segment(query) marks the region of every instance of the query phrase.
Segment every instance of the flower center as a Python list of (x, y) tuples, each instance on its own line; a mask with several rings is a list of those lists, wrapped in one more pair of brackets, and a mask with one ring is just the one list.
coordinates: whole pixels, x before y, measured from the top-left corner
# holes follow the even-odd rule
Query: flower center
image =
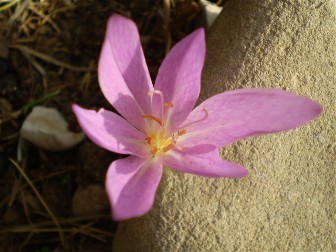
[(154, 156), (159, 156), (162, 154), (167, 152), (175, 147), (179, 148), (176, 144), (179, 137), (185, 134), (186, 134), (186, 130), (182, 129), (183, 130), (179, 130), (171, 136), (167, 135), (165, 131), (166, 131), (164, 125), (160, 119), (151, 115), (145, 115), (141, 116), (145, 119), (148, 119), (152, 121), (157, 123), (160, 127), (153, 127), (153, 129), (148, 131), (147, 132), (146, 142), (149, 148), (149, 152)]
[(174, 147), (174, 142), (173, 137), (168, 137), (163, 135), (162, 131), (160, 132), (155, 132), (151, 134), (148, 134), (146, 141), (149, 147), (150, 151), (150, 152), (153, 156), (157, 156), (164, 153), (168, 151)]
[(180, 148), (182, 147), (175, 146), (180, 136), (186, 134), (186, 130), (182, 129), (171, 135), (167, 134), (167, 124), (168, 124), (171, 111), (169, 110), (173, 109), (173, 103), (169, 102), (163, 103), (163, 97), (161, 92), (155, 90), (151, 95), (155, 93), (160, 94), (161, 98), (162, 105), (162, 117), (164, 118), (164, 122), (159, 118), (155, 116), (151, 115), (143, 115), (142, 117), (147, 120), (149, 120), (149, 125), (146, 131), (147, 135), (146, 139), (146, 143), (149, 148), (149, 151), (152, 156), (159, 156), (167, 152), (175, 147)]

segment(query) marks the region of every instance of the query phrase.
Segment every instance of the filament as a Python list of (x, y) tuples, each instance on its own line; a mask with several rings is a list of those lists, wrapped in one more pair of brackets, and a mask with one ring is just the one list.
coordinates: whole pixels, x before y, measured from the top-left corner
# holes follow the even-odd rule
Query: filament
[(182, 126), (185, 128), (196, 123), (198, 123), (207, 119), (208, 117), (208, 113), (207, 109), (204, 108), (200, 111), (204, 112), (204, 117), (189, 123), (185, 125)]
[[(153, 96), (154, 94), (158, 94), (160, 96), (161, 108), (161, 118), (163, 118), (164, 114), (164, 100), (163, 93), (159, 90), (152, 90), (154, 91), (149, 91), (148, 94), (149, 95), (151, 96), (151, 101), (152, 107), (153, 109)], [(152, 112), (153, 114), (153, 111)]]
[(156, 121), (161, 127), (163, 125), (161, 120), (158, 118), (154, 116), (150, 115), (142, 115), (143, 118), (152, 120)]

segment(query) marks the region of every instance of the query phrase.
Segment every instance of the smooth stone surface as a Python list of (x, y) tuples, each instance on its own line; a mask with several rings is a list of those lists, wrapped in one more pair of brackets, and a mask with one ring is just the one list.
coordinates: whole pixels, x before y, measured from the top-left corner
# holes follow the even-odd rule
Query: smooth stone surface
[(157, 194), (154, 208), (146, 216), (121, 223), (114, 242), (114, 251), (336, 251), (335, 170), (336, 142), (335, 74), (336, 70), (336, 2), (332, 0), (326, 1), (319, 0), (309, 1), (231, 0), (225, 6), (208, 37), (208, 55), (203, 77), (202, 99), (223, 91), (246, 87), (271, 87), (285, 89), (311, 98), (320, 102), (324, 108), (324, 114), (315, 121), (303, 127), (284, 133), (254, 137), (226, 147), (222, 153), (223, 158), (240, 163), (250, 170), (250, 175), (240, 180), (224, 179), (208, 179), (186, 174), (179, 173), (166, 169)]

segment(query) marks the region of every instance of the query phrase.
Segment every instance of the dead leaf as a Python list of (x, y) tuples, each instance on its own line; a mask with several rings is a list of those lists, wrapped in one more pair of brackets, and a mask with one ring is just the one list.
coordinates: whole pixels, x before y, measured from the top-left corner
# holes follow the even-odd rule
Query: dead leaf
[(212, 25), (222, 10), (223, 7), (221, 7), (209, 1), (205, 0), (200, 0), (200, 4), (205, 16), (206, 26), (207, 29), (209, 29)]
[(40, 106), (36, 106), (32, 111), (27, 117), (22, 126), (20, 133), (21, 137), (27, 140), (37, 146), (44, 149), (52, 151), (60, 151), (68, 149), (76, 145), (85, 138), (85, 134), (81, 132), (79, 133), (75, 133), (68, 130), (68, 124), (65, 120), (57, 110), (53, 108), (48, 108)]

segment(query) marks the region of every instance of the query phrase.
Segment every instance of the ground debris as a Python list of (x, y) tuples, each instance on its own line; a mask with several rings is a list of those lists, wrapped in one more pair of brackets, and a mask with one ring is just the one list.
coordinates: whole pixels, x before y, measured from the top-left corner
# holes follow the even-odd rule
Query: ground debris
[[(76, 103), (88, 108), (97, 109), (101, 107), (113, 110), (103, 97), (98, 84), (96, 68), (108, 18), (112, 13), (118, 13), (131, 18), (137, 23), (151, 77), (155, 78), (160, 64), (168, 50), (180, 39), (200, 25), (197, 19), (200, 9), (197, 0), (128, 0), (124, 1), (110, 0), (85, 1), (69, 0), (42, 1), (32, 0), (15, 0), (13, 1), (0, 1), (0, 55), (2, 64), (0, 76), (9, 73), (16, 78), (15, 88), (0, 92), (0, 153), (6, 160), (1, 170), (0, 185), (0, 242), (2, 251), (90, 251), (111, 251), (116, 223), (112, 222), (109, 207), (104, 200), (103, 208), (98, 211), (73, 214), (73, 199), (76, 191), (98, 185), (102, 196), (106, 170), (111, 162), (121, 156), (104, 151), (87, 140), (75, 148), (61, 152), (50, 152), (32, 145), (22, 148), (19, 144), (19, 130), (34, 106), (43, 106), (57, 109), (65, 118), (71, 131), (79, 131), (79, 127), (71, 109), (71, 104)], [(16, 159), (19, 152), (22, 159)]]
[(73, 147), (83, 140), (85, 136), (83, 132), (75, 133), (68, 130), (68, 124), (65, 120), (56, 109), (52, 108), (48, 108), (40, 106), (35, 106), (32, 111), (27, 117), (23, 123), (20, 132), (20, 136), (25, 139), (39, 147), (47, 150), (54, 151), (63, 151)]

